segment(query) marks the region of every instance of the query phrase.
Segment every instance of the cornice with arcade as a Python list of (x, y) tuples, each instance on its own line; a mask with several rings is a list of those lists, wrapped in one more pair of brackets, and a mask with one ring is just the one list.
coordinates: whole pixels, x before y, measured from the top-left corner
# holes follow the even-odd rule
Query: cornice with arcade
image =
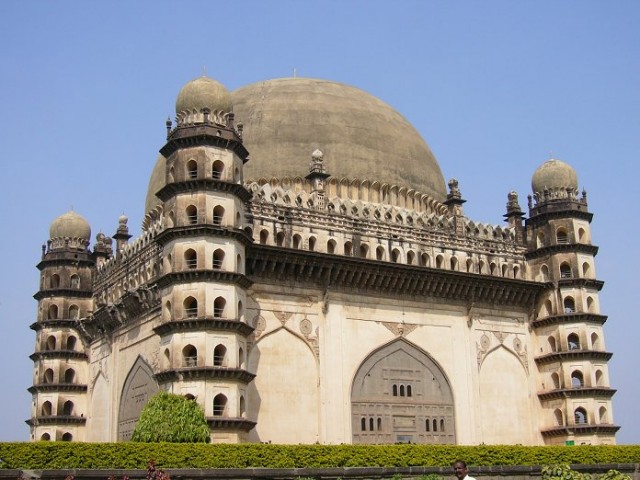
[(339, 255), (334, 255), (262, 245), (253, 245), (248, 253), (248, 275), (256, 281), (266, 278), (285, 283), (308, 284), (323, 288), (337, 288), (349, 292), (423, 297), (446, 298), (463, 302), (511, 305), (529, 308), (545, 289), (547, 285), (534, 282), (410, 265), (378, 261)]
[(557, 315), (553, 315), (537, 319), (531, 322), (531, 324), (534, 329), (548, 326), (566, 324), (586, 323), (589, 324), (603, 325), (606, 321), (608, 317), (604, 315), (592, 313), (577, 312), (575, 313), (569, 313)]

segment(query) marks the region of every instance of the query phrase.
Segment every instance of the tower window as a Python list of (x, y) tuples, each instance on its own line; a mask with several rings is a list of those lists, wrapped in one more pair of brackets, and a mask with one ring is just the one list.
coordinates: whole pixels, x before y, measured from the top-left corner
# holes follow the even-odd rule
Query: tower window
[(213, 163), (212, 168), (212, 178), (215, 179), (221, 179), (224, 169), (224, 164), (221, 160), (217, 160)]
[(557, 244), (568, 244), (569, 242), (568, 236), (567, 232), (563, 229), (559, 229), (556, 233), (556, 238)]
[(182, 352), (183, 362), (183, 367), (193, 367), (197, 366), (197, 350), (194, 346), (189, 344), (183, 348)]
[(192, 225), (194, 225), (198, 223), (198, 215), (197, 208), (193, 205), (191, 205), (186, 208), (186, 218), (187, 224)]
[(213, 416), (224, 416), (227, 402), (227, 398), (224, 394), (219, 394), (214, 397), (213, 406)]
[(570, 264), (566, 262), (565, 262), (560, 265), (560, 272), (561, 278), (565, 279), (568, 278), (572, 278), (572, 272)]
[(196, 161), (194, 160), (190, 160), (187, 164), (187, 178), (190, 179), (196, 179), (198, 176), (198, 166)]

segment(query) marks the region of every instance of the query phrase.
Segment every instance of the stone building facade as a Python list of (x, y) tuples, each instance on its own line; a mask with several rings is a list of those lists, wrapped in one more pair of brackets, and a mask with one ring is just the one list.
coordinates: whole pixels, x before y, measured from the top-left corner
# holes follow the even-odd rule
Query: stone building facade
[(92, 246), (89, 222), (72, 211), (54, 219), (41, 261), (37, 319), (31, 326), (36, 335), (30, 426), (32, 440), (127, 441), (148, 398), (160, 389), (186, 396), (201, 404), (209, 423), (212, 442), (507, 444), (615, 443), (608, 361), (598, 297), (604, 282), (597, 280), (586, 192), (579, 192), (576, 172), (564, 162), (549, 159), (534, 172), (526, 217), (515, 192), (508, 193), (504, 226), (477, 223), (464, 215), (464, 201), (457, 180), (445, 182), (436, 159), (415, 129), (391, 107), (360, 90), (329, 81), (295, 78), (264, 81), (230, 93), (219, 82), (204, 76), (186, 84), (177, 97), (175, 123), (167, 119), (167, 138), (151, 174), (141, 235), (133, 240), (123, 215), (112, 238), (98, 233)]

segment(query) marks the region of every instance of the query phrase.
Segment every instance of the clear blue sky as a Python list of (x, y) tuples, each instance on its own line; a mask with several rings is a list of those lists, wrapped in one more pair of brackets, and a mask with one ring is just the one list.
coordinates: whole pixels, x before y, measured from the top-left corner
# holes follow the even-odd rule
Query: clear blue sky
[(386, 101), (408, 118), (429, 143), (446, 177), (459, 179), (467, 215), (476, 221), (501, 224), (509, 191), (516, 190), (524, 207), (533, 171), (552, 154), (574, 166), (589, 195), (589, 207), (595, 214), (591, 232), (601, 251), (596, 258), (597, 277), (607, 282), (601, 296), (601, 311), (610, 317), (605, 326), (607, 350), (615, 353), (609, 365), (612, 387), (619, 389), (614, 399), (614, 419), (621, 427), (618, 443), (640, 443), (640, 415), (636, 414), (640, 394), (638, 342), (640, 338), (638, 275), (640, 271), (638, 212), (635, 208), (640, 142), (640, 1), (549, 1), (267, 1), (0, 1), (0, 39), (3, 51), (0, 68), (1, 216), (3, 223), (0, 245), (3, 273), (0, 277), (0, 326), (3, 397), (0, 412), (0, 440), (27, 440), (32, 362), (35, 336), (28, 326), (35, 321), (38, 273), (35, 267), (52, 220), (72, 207), (90, 221), (94, 233), (115, 234), (119, 214), (129, 215), (132, 233), (139, 234), (149, 173), (165, 137), (165, 119), (172, 114), (175, 98), (182, 85), (203, 71), (232, 89), (261, 80), (292, 75), (330, 79), (356, 86)]

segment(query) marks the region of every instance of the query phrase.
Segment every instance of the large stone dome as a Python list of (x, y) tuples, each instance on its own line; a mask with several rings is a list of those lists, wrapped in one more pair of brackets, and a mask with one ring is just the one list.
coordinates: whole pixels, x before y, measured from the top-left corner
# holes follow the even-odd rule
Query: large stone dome
[(285, 78), (254, 83), (231, 93), (236, 122), (244, 124), (244, 144), (250, 154), (250, 160), (245, 167), (245, 179), (294, 177), (306, 175), (312, 152), (319, 148), (323, 153), (327, 172), (334, 177), (374, 181), (408, 187), (430, 195), (442, 202), (446, 197), (445, 181), (437, 161), (422, 137), (404, 117), (384, 102), (359, 89), (331, 81), (303, 78)]
[(532, 178), (532, 187), (533, 193), (541, 194), (546, 190), (553, 191), (571, 189), (574, 191), (578, 191), (578, 181), (576, 171), (569, 165), (561, 160), (551, 159), (541, 165), (535, 172)]
[(58, 217), (51, 223), (49, 231), (49, 239), (60, 238), (79, 238), (89, 241), (91, 234), (91, 229), (89, 224), (85, 218), (73, 211), (70, 211)]

